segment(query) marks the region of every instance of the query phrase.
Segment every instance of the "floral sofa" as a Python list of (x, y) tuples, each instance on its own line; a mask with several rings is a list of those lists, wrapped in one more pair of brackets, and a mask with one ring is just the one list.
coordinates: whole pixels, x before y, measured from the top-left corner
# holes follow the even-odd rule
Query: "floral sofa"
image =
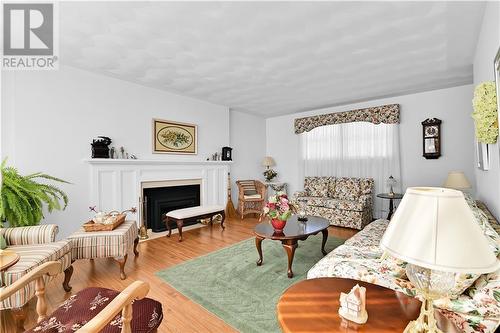
[[(413, 285), (408, 281), (405, 271), (406, 263), (389, 256), (383, 256), (383, 252), (379, 247), (379, 243), (389, 223), (388, 220), (379, 219), (371, 223), (361, 231), (330, 253), (309, 270), (307, 277), (309, 279), (323, 277), (340, 277), (361, 280), (402, 292), (412, 297), (416, 295)], [(500, 270), (492, 273), (480, 275), (466, 274), (457, 274), (455, 286), (452, 297), (439, 300), (434, 303), (441, 313), (455, 324), (457, 328), (468, 333), (477, 332), (486, 333), (495, 332), (500, 322)], [(467, 198), (469, 205), (473, 211), (477, 221), (482, 228), (497, 256), (500, 254), (500, 225), (482, 203)]]
[(370, 178), (305, 177), (304, 184), (304, 190), (294, 194), (293, 198), (293, 202), (304, 209), (306, 214), (310, 215), (323, 217), (329, 220), (331, 225), (353, 228), (360, 230), (372, 221), (373, 193), (374, 181)]

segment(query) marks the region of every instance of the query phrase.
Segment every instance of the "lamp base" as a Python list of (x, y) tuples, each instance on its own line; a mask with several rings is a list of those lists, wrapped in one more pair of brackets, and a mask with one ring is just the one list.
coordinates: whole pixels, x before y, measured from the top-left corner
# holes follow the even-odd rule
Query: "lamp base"
[(434, 309), (432, 304), (432, 300), (425, 298), (422, 303), (421, 310), (419, 317), (415, 320), (410, 322), (405, 329), (403, 333), (421, 333), (425, 332), (432, 333), (443, 333), (437, 326), (436, 320), (434, 316)]

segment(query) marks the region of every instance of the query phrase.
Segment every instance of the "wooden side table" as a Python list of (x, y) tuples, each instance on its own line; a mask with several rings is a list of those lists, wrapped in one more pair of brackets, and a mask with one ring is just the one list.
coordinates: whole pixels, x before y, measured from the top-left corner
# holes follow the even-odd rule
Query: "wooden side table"
[(5, 279), (4, 274), (6, 270), (10, 267), (14, 265), (19, 261), (20, 257), (16, 252), (9, 250), (3, 250), (0, 255), (0, 279), (1, 277), (0, 287), (4, 287), (4, 283)]
[(393, 200), (399, 200), (403, 198), (403, 194), (397, 193), (392, 194), (392, 195), (388, 193), (380, 193), (376, 195), (378, 198), (387, 199), (389, 200), (389, 214), (388, 212), (387, 220), (390, 220), (393, 214), (394, 208), (394, 204)]
[[(285, 291), (278, 302), (277, 309), (278, 320), (284, 333), (313, 332), (365, 332), (376, 333), (403, 332), (409, 322), (416, 319), (420, 312), (421, 303), (418, 299), (407, 296), (399, 292), (369, 283), (349, 279), (337, 278), (320, 278), (301, 281), (292, 286)], [(340, 292), (349, 292), (356, 283), (368, 289), (366, 294), (368, 321), (361, 325), (349, 321), (339, 316), (338, 311), (340, 304)], [(456, 333), (460, 332), (451, 321), (444, 317), (436, 309), (435, 314), (439, 327), (443, 332)]]

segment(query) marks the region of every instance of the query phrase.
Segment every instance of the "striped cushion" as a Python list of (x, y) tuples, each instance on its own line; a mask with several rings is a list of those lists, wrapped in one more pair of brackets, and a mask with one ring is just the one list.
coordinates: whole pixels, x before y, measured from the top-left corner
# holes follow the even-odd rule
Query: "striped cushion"
[(138, 235), (138, 230), (136, 222), (132, 220), (127, 220), (115, 229), (111, 231), (85, 232), (82, 228), (68, 237), (71, 242), (73, 259), (87, 259), (113, 257), (123, 257), (133, 245)]
[[(71, 243), (67, 240), (45, 244), (25, 245), (9, 246), (8, 249), (14, 251), (20, 255), (20, 260), (13, 266), (8, 269), (5, 273), (5, 285), (9, 285), (16, 281), (30, 271), (42, 264), (49, 261), (58, 261), (62, 263), (62, 272), (71, 265)], [(0, 303), (0, 309), (21, 307), (29, 301), (35, 294), (35, 282), (32, 282), (23, 289), (13, 295), (9, 298)], [(46, 282), (50, 279), (47, 276)]]
[(242, 188), (245, 196), (246, 195), (254, 195), (258, 193), (255, 183), (253, 180), (250, 180), (246, 181), (239, 181), (239, 184)]
[(55, 237), (58, 231), (58, 226), (54, 224), (45, 224), (47, 225), (29, 226), (25, 227), (5, 228), (0, 228), (0, 234), (3, 234), (4, 238), (6, 239), (7, 245), (28, 245), (49, 243), (55, 241)]

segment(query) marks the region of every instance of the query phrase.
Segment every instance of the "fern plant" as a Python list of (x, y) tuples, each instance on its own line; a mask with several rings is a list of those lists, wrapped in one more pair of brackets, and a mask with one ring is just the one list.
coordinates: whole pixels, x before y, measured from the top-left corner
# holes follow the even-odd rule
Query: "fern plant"
[(24, 176), (20, 174), (15, 168), (6, 166), (6, 160), (4, 160), (1, 165), (2, 184), (0, 198), (0, 228), (3, 222), (7, 221), (10, 227), (38, 225), (44, 216), (43, 209), (45, 204), (49, 213), (55, 210), (63, 210), (67, 207), (68, 199), (67, 195), (60, 189), (56, 186), (44, 182), (49, 181), (63, 183), (69, 183), (63, 180), (40, 172)]

